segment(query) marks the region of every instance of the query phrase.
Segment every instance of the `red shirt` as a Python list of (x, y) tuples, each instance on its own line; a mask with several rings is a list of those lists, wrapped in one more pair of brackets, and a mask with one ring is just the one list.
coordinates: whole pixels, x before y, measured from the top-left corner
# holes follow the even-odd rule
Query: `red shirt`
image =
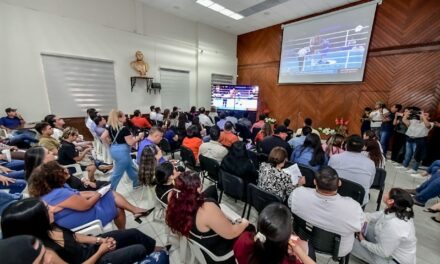
[(130, 119), (133, 125), (139, 128), (151, 128), (152, 126), (146, 118), (140, 116), (138, 117), (135, 116)]
[(196, 160), (198, 160), (199, 152), (200, 145), (203, 143), (201, 139), (197, 137), (190, 138), (186, 137), (185, 137), (182, 143), (183, 146), (189, 148), (193, 153)]
[[(250, 232), (246, 231), (244, 232), (243, 232), (235, 243), (233, 247), (234, 254), (238, 263), (239, 264), (248, 264), (248, 259), (252, 252), (254, 243), (253, 234)], [(281, 264), (303, 264), (297, 259), (298, 260), (291, 260), (286, 256), (282, 262)]]

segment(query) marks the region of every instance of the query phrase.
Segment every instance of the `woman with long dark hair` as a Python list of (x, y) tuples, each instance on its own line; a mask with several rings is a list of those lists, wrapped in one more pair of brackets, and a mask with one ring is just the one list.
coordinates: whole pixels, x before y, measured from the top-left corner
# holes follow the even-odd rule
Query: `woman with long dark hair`
[[(218, 256), (223, 256), (227, 254), (231, 251), (236, 238), (242, 233), (249, 224), (246, 219), (242, 219), (240, 223), (232, 224), (230, 220), (226, 218), (216, 201), (209, 200), (205, 200), (204, 195), (201, 191), (202, 187), (200, 178), (196, 172), (186, 171), (175, 179), (175, 185), (168, 203), (166, 214), (166, 222), (172, 231), (189, 238), (197, 242)], [(235, 257), (234, 257), (223, 263), (235, 263)], [(208, 256), (204, 255), (208, 263), (213, 263)]]
[(265, 137), (270, 136), (273, 134), (273, 130), (271, 124), (267, 122), (265, 122), (261, 130), (259, 131), (258, 132), (255, 138), (255, 142), (257, 143), (262, 141)]
[(188, 122), (187, 115), (184, 113), (180, 113), (178, 117), (177, 132), (177, 133), (179, 137), (179, 142), (181, 143), (186, 136), (186, 129), (189, 127), (190, 123)]
[(155, 188), (156, 195), (163, 203), (168, 204), (169, 199), (171, 196), (172, 191), (175, 185), (175, 180), (180, 176), (181, 172), (177, 171), (173, 164), (167, 161), (159, 165), (156, 169), (155, 173), (157, 184)]
[(384, 169), (386, 161), (380, 149), (380, 145), (377, 140), (371, 139), (369, 139), (365, 141), (365, 149), (362, 153), (369, 157), (375, 164), (376, 168), (380, 168)]
[(315, 262), (308, 256), (306, 251), (301, 246), (307, 243), (292, 234), (292, 218), (290, 210), (284, 205), (279, 203), (274, 203), (265, 207), (258, 216), (257, 225), (257, 232), (244, 232), (237, 241), (234, 246), (234, 253), (237, 260), (238, 264), (298, 264), (302, 263), (307, 264), (314, 264)]
[(102, 234), (98, 237), (76, 234), (68, 229), (61, 227), (54, 223), (54, 213), (61, 209), (47, 204), (35, 198), (27, 198), (12, 204), (5, 209), (2, 215), (1, 224), (3, 236), (5, 238), (21, 235), (31, 235), (41, 240), (45, 246), (54, 251), (67, 263), (132, 263), (144, 259), (146, 255), (152, 252), (155, 247), (155, 240), (149, 237), (136, 229), (114, 231)]
[(414, 216), (413, 205), (413, 200), (410, 194), (404, 190), (399, 188), (392, 188), (388, 193), (384, 194), (383, 199), (386, 206), (385, 210), (372, 213), (366, 213), (368, 228), (365, 235), (360, 232), (357, 236), (358, 240), (355, 241), (351, 254), (369, 263), (384, 264), (398, 263), (403, 264), (412, 264), (416, 263), (416, 249), (417, 239), (415, 235), (415, 229), (413, 220)]
[(118, 193), (110, 191), (104, 194), (92, 191), (80, 192), (71, 188), (65, 184), (69, 176), (68, 172), (55, 161), (52, 161), (41, 165), (34, 169), (29, 179), (29, 192), (30, 196), (40, 198), (48, 204), (59, 208), (60, 210), (55, 213), (55, 222), (59, 225), (69, 229), (77, 227), (97, 219), (101, 220), (104, 226), (113, 221), (119, 229), (124, 229), (126, 223), (125, 210), (129, 211), (133, 214), (136, 221), (141, 222), (139, 218), (149, 215), (149, 210), (137, 207), (128, 202), (125, 198)]
[(302, 146), (295, 148), (294, 152), (293, 152), (290, 161), (294, 162), (308, 167), (317, 172), (324, 164), (325, 166), (328, 162), (328, 158), (323, 150), (320, 139), (316, 134), (311, 133), (306, 136), (305, 140)]
[(141, 184), (147, 186), (151, 186), (156, 184), (155, 173), (156, 168), (159, 160), (162, 156), (162, 152), (157, 146), (153, 145), (149, 145), (143, 149), (139, 164), (139, 180)]

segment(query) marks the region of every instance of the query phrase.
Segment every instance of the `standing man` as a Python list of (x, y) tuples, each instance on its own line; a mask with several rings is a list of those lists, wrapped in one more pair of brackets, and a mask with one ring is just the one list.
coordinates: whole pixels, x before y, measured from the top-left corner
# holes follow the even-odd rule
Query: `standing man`
[(371, 129), (376, 135), (376, 137), (380, 139), (380, 131), (383, 120), (384, 120), (384, 116), (388, 115), (389, 111), (385, 108), (385, 103), (381, 101), (377, 101), (375, 106), (375, 110), (370, 113), (371, 125)]
[(398, 112), (402, 109), (402, 105), (398, 104), (394, 104), (390, 109), (389, 113), (384, 115), (380, 130), (380, 143), (382, 147), (384, 157), (386, 157), (390, 140), (394, 130), (394, 127), (393, 122), (395, 118), (397, 112)]

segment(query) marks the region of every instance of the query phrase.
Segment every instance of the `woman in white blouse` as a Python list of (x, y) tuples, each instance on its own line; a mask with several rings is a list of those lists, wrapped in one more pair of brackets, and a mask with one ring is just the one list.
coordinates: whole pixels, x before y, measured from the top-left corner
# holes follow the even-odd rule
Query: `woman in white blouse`
[(368, 225), (367, 232), (365, 236), (361, 233), (358, 234), (351, 254), (369, 263), (384, 264), (416, 264), (416, 246), (417, 240), (415, 234), (414, 222), (413, 221), (414, 213), (412, 208), (413, 201), (409, 193), (399, 188), (394, 188), (384, 195), (383, 200), (387, 207), (384, 211), (370, 213), (366, 213), (366, 217)]

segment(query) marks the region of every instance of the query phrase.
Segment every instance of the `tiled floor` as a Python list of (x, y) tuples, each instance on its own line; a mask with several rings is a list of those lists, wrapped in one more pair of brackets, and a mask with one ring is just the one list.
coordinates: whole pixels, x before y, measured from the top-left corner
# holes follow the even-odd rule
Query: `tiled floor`
[[(431, 264), (440, 263), (440, 225), (430, 219), (431, 214), (422, 211), (423, 208), (415, 206), (415, 218), (416, 234), (418, 239), (417, 248), (417, 264)], [(148, 235), (156, 239), (158, 245), (164, 245), (166, 241), (165, 227), (163, 222), (153, 220), (152, 214), (141, 224), (134, 222), (132, 216), (127, 215), (127, 227), (134, 227), (139, 229)], [(151, 191), (133, 190), (127, 180), (122, 180), (117, 191), (124, 195), (131, 202), (139, 206), (146, 208), (150, 208), (154, 206), (155, 202)], [(424, 180), (411, 178), (405, 171), (395, 169), (393, 165), (387, 163), (386, 171), (387, 169), (386, 190), (392, 187), (414, 188)], [(221, 203), (225, 203), (240, 215), (244, 204), (240, 202), (235, 203), (231, 198), (224, 197)], [(371, 193), (371, 199), (365, 211), (370, 212), (375, 210), (378, 191), (373, 190)], [(176, 250), (171, 255), (171, 264), (186, 263), (180, 257)], [(332, 263), (329, 256), (319, 255), (317, 263)], [(255, 224), (256, 216), (255, 210), (253, 211), (250, 218), (251, 222)], [(363, 263), (351, 256), (350, 263)], [(427, 206), (437, 202), (437, 198), (429, 201)]]

